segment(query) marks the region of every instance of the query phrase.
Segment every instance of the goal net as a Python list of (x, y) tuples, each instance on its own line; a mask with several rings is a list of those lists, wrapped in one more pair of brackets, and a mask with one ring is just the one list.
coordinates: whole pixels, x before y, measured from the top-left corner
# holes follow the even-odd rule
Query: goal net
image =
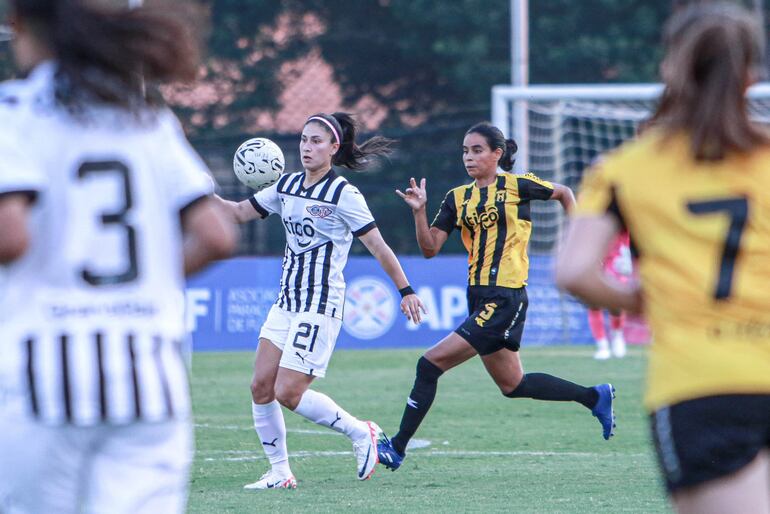
[[(502, 130), (507, 137), (513, 136), (520, 146), (514, 170), (518, 172), (531, 172), (546, 180), (565, 184), (576, 192), (586, 169), (602, 154), (634, 136), (640, 123), (652, 115), (662, 88), (661, 84), (641, 84), (637, 85), (570, 85), (518, 87), (510, 86), (495, 86), (492, 91), (492, 122)], [(533, 229), (530, 245), (530, 309), (524, 338), (528, 344), (570, 343), (591, 342), (583, 306), (555, 289), (551, 276), (552, 258), (563, 224), (563, 210), (557, 202), (533, 202), (531, 209)], [(751, 114), (757, 121), (770, 125), (770, 83), (753, 86), (749, 92)], [(647, 333), (639, 335), (642, 340)]]
[[(531, 86), (527, 87), (495, 86), (492, 93), (492, 121), (509, 137), (513, 136), (520, 146), (515, 170), (531, 172), (546, 180), (562, 183), (576, 191), (585, 171), (598, 156), (633, 137), (639, 124), (651, 115), (662, 90), (661, 84), (627, 85)], [(563, 216), (560, 206), (554, 202), (535, 202), (532, 206), (533, 231), (530, 250), (534, 254), (551, 253), (558, 238)], [(755, 85), (749, 92), (751, 114), (757, 121), (770, 124), (770, 83)]]

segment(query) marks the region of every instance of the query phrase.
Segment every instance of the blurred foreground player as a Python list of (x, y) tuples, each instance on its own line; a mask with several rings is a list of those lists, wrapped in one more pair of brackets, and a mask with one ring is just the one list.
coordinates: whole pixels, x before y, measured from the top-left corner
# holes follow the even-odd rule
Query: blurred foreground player
[(192, 458), (192, 432), (186, 367), (182, 356), (184, 276), (231, 252), (236, 233), (211, 196), (213, 185), (205, 166), (186, 141), (176, 118), (153, 94), (148, 100), (143, 91), (161, 82), (192, 79), (197, 69), (197, 45), (177, 6), (117, 10), (82, 0), (12, 0), (13, 52), (24, 79), (3, 84), (0, 90), (0, 249), (3, 278), (0, 299), (0, 511), (16, 513), (180, 513), (185, 510), (189, 466)]
[[(640, 137), (611, 154), (584, 181), (580, 204), (557, 265), (557, 283), (592, 305), (635, 312), (644, 311), (653, 333), (645, 401), (662, 473), (678, 513), (766, 513), (770, 512), (770, 315), (770, 137), (749, 119), (745, 94), (749, 85), (764, 74), (764, 43), (761, 29), (748, 12), (736, 4), (701, 4), (680, 10), (667, 24), (664, 31), (666, 53), (661, 69), (665, 88), (655, 116)], [(611, 281), (596, 265), (611, 240), (625, 227), (632, 233), (638, 251), (641, 286)]]

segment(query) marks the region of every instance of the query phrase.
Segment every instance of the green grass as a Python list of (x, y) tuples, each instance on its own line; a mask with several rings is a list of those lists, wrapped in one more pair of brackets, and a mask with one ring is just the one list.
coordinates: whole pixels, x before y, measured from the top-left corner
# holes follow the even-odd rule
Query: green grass
[[(381, 466), (369, 482), (356, 480), (356, 465), (348, 439), (285, 410), (292, 466), (300, 484), (296, 491), (243, 491), (242, 486), (257, 479), (269, 466), (251, 426), (249, 385), (253, 353), (196, 353), (192, 374), (197, 446), (189, 502), (190, 513), (259, 512), (329, 512), (352, 511), (450, 512), (645, 513), (669, 512), (660, 483), (648, 435), (647, 420), (641, 405), (645, 352), (633, 347), (627, 359), (595, 362), (588, 347), (525, 348), (521, 353), (526, 371), (548, 372), (586, 385), (609, 381), (616, 385), (618, 426), (614, 439), (603, 441), (600, 426), (587, 410), (576, 404), (507, 399), (501, 395), (476, 358), (441, 377), (436, 401), (416, 437), (431, 442), (427, 448), (411, 450), (402, 467), (393, 474)], [(327, 377), (316, 381), (315, 388), (326, 393), (358, 418), (375, 420), (390, 436), (395, 432), (412, 382), (418, 350), (371, 351), (340, 351), (334, 355)]]

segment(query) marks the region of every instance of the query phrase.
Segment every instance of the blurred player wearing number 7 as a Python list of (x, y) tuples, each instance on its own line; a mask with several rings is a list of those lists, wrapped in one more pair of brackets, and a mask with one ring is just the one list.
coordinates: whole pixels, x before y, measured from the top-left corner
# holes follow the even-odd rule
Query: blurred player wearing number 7
[[(653, 333), (645, 399), (661, 471), (677, 512), (689, 514), (730, 513), (770, 514), (770, 260), (770, 136), (748, 118), (746, 88), (764, 74), (764, 36), (758, 23), (739, 4), (699, 3), (677, 12), (664, 28), (665, 57), (660, 69), (665, 87), (655, 115), (641, 136), (612, 153), (584, 179), (578, 208), (557, 263), (557, 283), (589, 304), (634, 312), (644, 311)], [(612, 282), (596, 265), (612, 238), (623, 229), (629, 229), (639, 255), (640, 284)]]
[[(27, 78), (0, 86), (0, 262), (5, 281), (0, 289), (0, 513), (183, 513), (186, 505), (188, 473), (192, 458), (192, 428), (186, 364), (180, 348), (184, 336), (184, 276), (229, 253), (235, 246), (235, 230), (212, 198), (213, 184), (204, 165), (184, 137), (178, 121), (153, 90), (157, 83), (194, 79), (198, 65), (197, 41), (179, 6), (126, 9), (91, 0), (11, 0), (14, 60)], [(151, 95), (145, 97), (140, 71)]]

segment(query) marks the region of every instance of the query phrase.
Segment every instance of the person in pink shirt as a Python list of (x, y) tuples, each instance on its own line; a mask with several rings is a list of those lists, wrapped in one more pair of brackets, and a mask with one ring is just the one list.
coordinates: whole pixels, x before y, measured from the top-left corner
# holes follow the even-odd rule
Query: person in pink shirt
[[(610, 337), (608, 338), (605, 328), (604, 313), (602, 309), (588, 309), (588, 316), (589, 326), (596, 345), (595, 360), (606, 360), (613, 356), (619, 358), (626, 356), (626, 344), (623, 331), (625, 320), (625, 314), (621, 311), (609, 311)], [(612, 244), (603, 264), (604, 272), (623, 282), (627, 281), (631, 275), (633, 269), (630, 249), (629, 233), (623, 231)]]

